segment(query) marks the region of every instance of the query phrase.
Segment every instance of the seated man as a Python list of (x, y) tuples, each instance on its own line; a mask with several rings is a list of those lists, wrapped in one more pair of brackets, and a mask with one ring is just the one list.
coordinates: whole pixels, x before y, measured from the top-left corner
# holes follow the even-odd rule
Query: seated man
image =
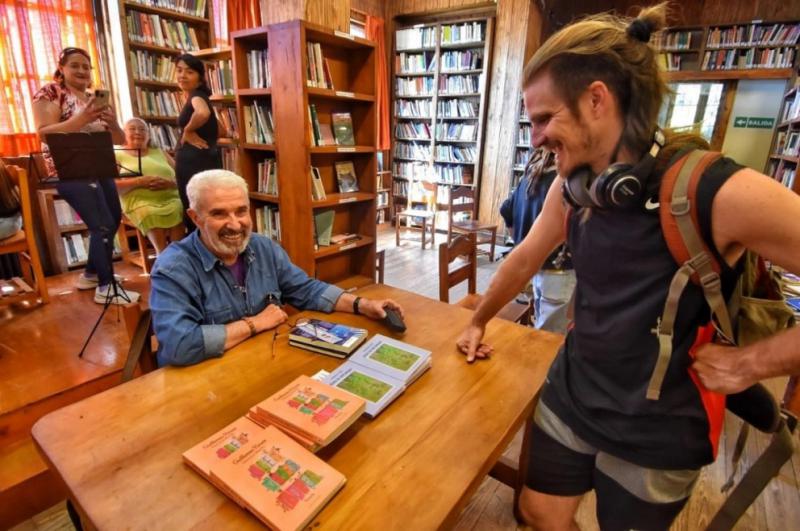
[(247, 184), (240, 176), (225, 170), (208, 170), (197, 174), (188, 182), (187, 193), (190, 205), (188, 214), (198, 229), (182, 240), (169, 246), (159, 257), (152, 272), (150, 302), (154, 329), (159, 342), (158, 365), (190, 365), (215, 357), (257, 333), (274, 328), (288, 320), (280, 305), (283, 301), (299, 308), (326, 312), (341, 311), (360, 313), (374, 319), (385, 318), (384, 307), (391, 307), (403, 313), (398, 304), (390, 300), (371, 300), (354, 296), (337, 287), (309, 277), (304, 271), (291, 263), (287, 254), (279, 245), (263, 235), (252, 234)]

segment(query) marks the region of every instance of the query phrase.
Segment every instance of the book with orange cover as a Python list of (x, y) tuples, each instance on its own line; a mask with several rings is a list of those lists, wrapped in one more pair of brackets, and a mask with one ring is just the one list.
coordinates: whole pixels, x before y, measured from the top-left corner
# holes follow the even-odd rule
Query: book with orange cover
[(321, 446), (327, 445), (356, 420), (365, 410), (365, 401), (361, 398), (329, 385), (315, 380), (303, 374), (279, 391), (255, 406), (259, 414), (265, 416), (272, 424), (294, 432), (304, 439), (308, 439)]
[[(269, 417), (260, 413), (256, 407), (252, 407), (248, 412), (246, 416), (253, 422), (259, 425), (260, 427), (265, 428), (271, 425), (283, 429), (283, 427), (275, 424), (273, 420)], [(283, 430), (286, 433), (302, 446), (313, 453), (317, 451), (322, 447), (313, 441), (298, 434), (292, 431)]]
[(274, 529), (283, 530), (298, 530), (304, 528), (345, 483), (345, 477), (326, 463), (310, 453), (275, 427), (269, 426), (251, 440), (229, 459), (214, 465), (210, 471), (214, 482), (225, 485), (228, 490), (237, 494), (249, 510), (264, 523)]

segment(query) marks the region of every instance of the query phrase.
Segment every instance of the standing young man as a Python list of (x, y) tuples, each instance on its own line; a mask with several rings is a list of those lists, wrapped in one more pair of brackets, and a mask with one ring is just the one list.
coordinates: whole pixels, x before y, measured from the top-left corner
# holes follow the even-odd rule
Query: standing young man
[[(597, 495), (597, 514), (601, 529), (667, 529), (683, 507), (702, 467), (714, 460), (723, 410), (707, 408), (710, 392), (694, 379), (690, 351), (700, 330), (709, 324), (709, 311), (700, 288), (692, 283), (682, 293), (674, 327), (671, 356), (657, 401), (645, 396), (660, 351), (656, 333), (671, 279), (678, 268), (665, 243), (659, 219), (658, 192), (661, 175), (673, 158), (704, 144), (703, 140), (669, 133), (665, 142), (657, 127), (657, 116), (667, 89), (657, 65), (655, 52), (648, 44), (651, 33), (665, 26), (666, 4), (644, 9), (634, 21), (603, 15), (569, 25), (547, 40), (526, 66), (523, 85), (526, 109), (532, 121), (534, 145), (555, 151), (559, 176), (549, 190), (543, 210), (526, 238), (500, 268), (472, 321), (457, 343), (469, 362), (489, 356), (492, 347), (482, 342), (486, 322), (511, 299), (557, 246), (567, 239), (577, 276), (574, 323), (543, 387), (531, 437), (527, 485), (520, 498), (520, 512), (535, 529), (575, 529), (574, 514), (583, 494), (594, 488)], [(698, 188), (696, 210), (703, 237), (722, 265), (720, 276), (724, 293), (730, 294), (737, 277), (736, 265), (746, 248), (791, 271), (800, 273), (800, 198), (770, 178), (723, 157), (707, 168)], [(749, 358), (766, 369), (747, 372), (749, 379), (781, 365), (785, 356), (800, 356), (800, 327), (749, 348)], [(720, 347), (709, 345), (700, 348), (700, 354)], [(567, 208), (565, 197), (577, 206)], [(739, 355), (743, 349), (728, 348)]]

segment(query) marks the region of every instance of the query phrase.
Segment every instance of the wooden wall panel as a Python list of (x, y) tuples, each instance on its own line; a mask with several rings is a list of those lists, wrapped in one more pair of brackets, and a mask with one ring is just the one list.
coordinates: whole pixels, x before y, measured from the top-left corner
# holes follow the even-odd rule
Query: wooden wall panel
[(490, 3), (497, 3), (499, 6), (507, 0), (465, 0), (392, 0), (389, 4), (388, 8), (393, 16), (412, 14), (421, 14), (439, 11), (455, 10), (481, 6), (484, 6)]
[(502, 0), (498, 5), (490, 82), (490, 89), (481, 175), (479, 210), (479, 219), (503, 225), (499, 212), (499, 206), (508, 196), (513, 167), (516, 133), (518, 123), (519, 95), (522, 73), (525, 61), (534, 51), (540, 35), (540, 18), (537, 6), (528, 0)]
[(351, 0), (351, 8), (367, 13), (369, 15), (381, 18), (385, 20), (387, 16), (389, 0)]
[(262, 21), (263, 25), (278, 23), (298, 19), (302, 19), (331, 29), (349, 32), (349, 24), (350, 0), (260, 0)]

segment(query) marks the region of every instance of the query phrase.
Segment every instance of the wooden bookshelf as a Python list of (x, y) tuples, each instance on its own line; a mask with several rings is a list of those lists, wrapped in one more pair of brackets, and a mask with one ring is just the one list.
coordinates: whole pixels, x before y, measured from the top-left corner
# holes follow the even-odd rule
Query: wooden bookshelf
[[(454, 185), (467, 185), (479, 189), (487, 92), (494, 18), (464, 18), (431, 21), (407, 21), (394, 32), (393, 90), (392, 107), (393, 111), (391, 165), (393, 178), (392, 191), (394, 208), (403, 207), (414, 201), (421, 190), (419, 181), (431, 181), (439, 183), (438, 202), (446, 205), (450, 187)], [(454, 30), (457, 26), (462, 32), (457, 38)], [(466, 34), (468, 28), (475, 33)]]
[(738, 24), (672, 27), (654, 35), (652, 42), (660, 52), (661, 60), (669, 81), (706, 81), (740, 79), (776, 79), (792, 77), (794, 66), (797, 62), (800, 21), (749, 21)]
[(193, 55), (203, 60), (206, 70), (206, 75), (212, 94), (209, 99), (217, 118), (220, 130), (224, 127), (226, 134), (218, 139), (218, 145), (221, 151), (224, 168), (240, 175), (241, 169), (237, 147), (240, 140), (239, 135), (240, 127), (239, 114), (237, 109), (233, 77), (233, 71), (232, 50), (230, 46), (221, 46), (192, 52)]
[(798, 167), (800, 163), (800, 65), (796, 65), (793, 79), (783, 96), (775, 130), (770, 148), (770, 155), (767, 160), (765, 173), (791, 189), (796, 193), (800, 193), (800, 182), (797, 178)]
[(512, 180), (509, 190), (513, 190), (517, 186), (524, 175), (525, 167), (533, 151), (532, 140), (532, 130), (530, 121), (526, 113), (522, 95), (520, 95), (518, 117), (518, 124), (515, 139), (514, 162), (512, 168)]
[[(171, 65), (177, 55), (186, 52), (196, 54), (215, 43), (212, 14), (212, 2), (208, 0), (201, 14), (183, 8), (181, 0), (118, 0), (122, 35), (134, 115), (143, 118), (151, 127), (151, 142), (163, 149), (173, 151), (180, 136), (177, 127), (177, 116), (183, 103), (183, 98), (174, 77), (174, 65), (171, 70), (166, 67)], [(169, 108), (169, 113), (153, 112), (152, 101), (162, 98), (176, 103)], [(168, 35), (178, 35), (181, 40), (175, 43)], [(175, 33), (167, 33), (164, 25), (169, 26)], [(162, 68), (160, 76), (156, 67), (160, 62)], [(152, 100), (147, 101), (147, 94), (153, 94)]]
[[(274, 127), (274, 145), (258, 145), (240, 141), (238, 145), (242, 174), (253, 191), (250, 195), (254, 211), (266, 204), (278, 207), (282, 228), (280, 242), (294, 263), (316, 278), (334, 282), (356, 275), (372, 278), (374, 274), (376, 230), (376, 167), (375, 48), (371, 41), (349, 36), (303, 21), (293, 21), (265, 27), (232, 32), (233, 47), (234, 85), (241, 127), (245, 127), (244, 105), (257, 101), (270, 108)], [(314, 105), (319, 123), (331, 125), (331, 113), (345, 112), (351, 114), (355, 146), (315, 145), (308, 105)], [(313, 214), (329, 209), (334, 211), (333, 234), (356, 233), (360, 238), (341, 245), (316, 246)], [(251, 87), (247, 52), (271, 49), (282, 51), (268, 54), (270, 77), (282, 81), (269, 89)], [(319, 43), (322, 55), (327, 62), (333, 89), (308, 86), (307, 43)], [(277, 163), (277, 195), (258, 193), (257, 163), (273, 157)], [(352, 161), (359, 189), (356, 193), (339, 193), (334, 163)], [(324, 200), (312, 201), (311, 166), (318, 168), (326, 195)]]

